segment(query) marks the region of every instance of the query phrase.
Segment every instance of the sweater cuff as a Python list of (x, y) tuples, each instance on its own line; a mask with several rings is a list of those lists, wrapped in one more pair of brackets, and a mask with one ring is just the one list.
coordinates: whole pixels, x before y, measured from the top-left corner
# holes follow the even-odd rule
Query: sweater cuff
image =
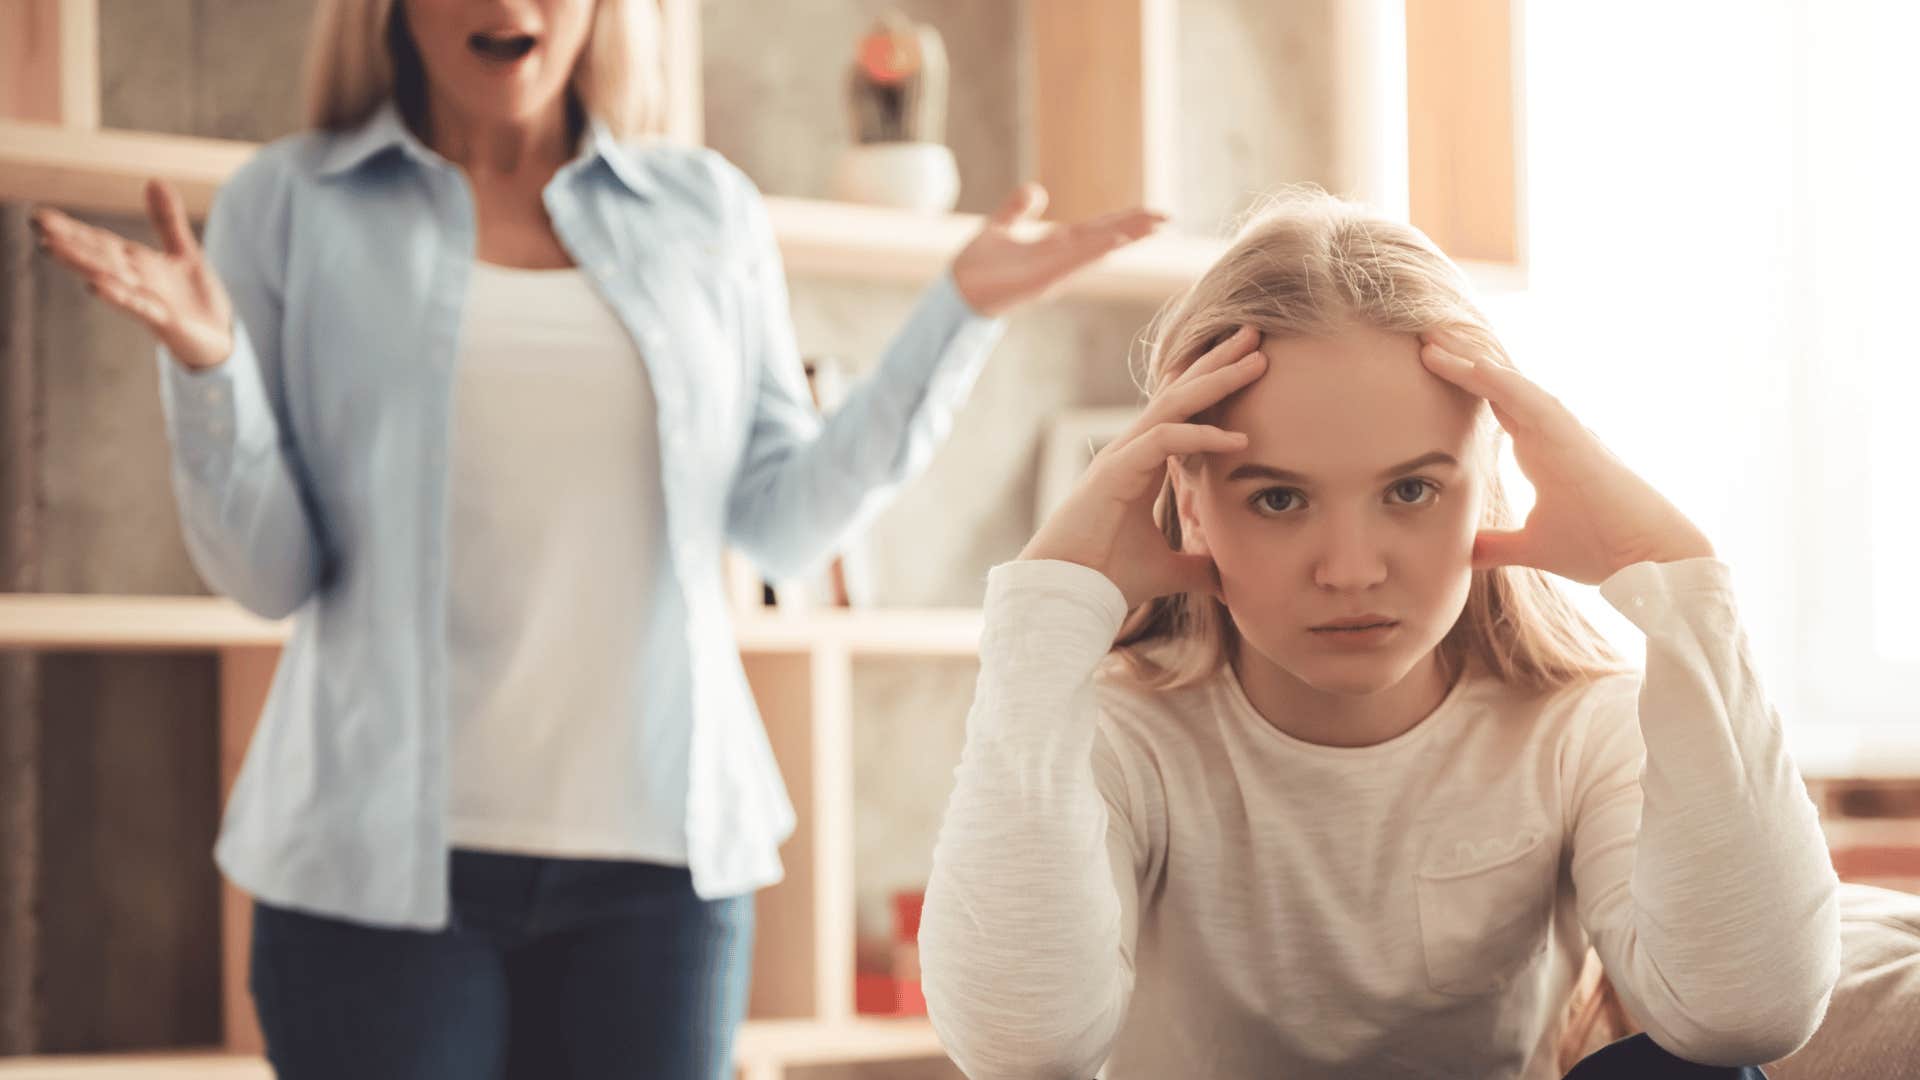
[(1019, 560), (998, 565), (989, 572), (985, 603), (985, 621), (981, 649), (983, 658), (1017, 665), (1038, 662), (1062, 672), (1088, 673), (1109, 652), (1128, 610), (1122, 592), (1104, 574), (1080, 564), (1055, 560)]
[(1665, 563), (1641, 562), (1622, 568), (1599, 585), (1602, 597), (1646, 634), (1654, 635), (1688, 613), (1701, 611), (1703, 603), (1715, 610), (1731, 611), (1733, 594), (1731, 568), (1715, 557), (1701, 557)]

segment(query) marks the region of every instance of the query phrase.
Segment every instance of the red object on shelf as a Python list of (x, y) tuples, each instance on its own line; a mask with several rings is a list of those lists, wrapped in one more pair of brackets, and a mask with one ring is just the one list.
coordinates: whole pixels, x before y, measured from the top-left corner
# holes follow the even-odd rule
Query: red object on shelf
[(906, 1016), (925, 1016), (928, 1012), (921, 981), (916, 978), (896, 980), (897, 1015)]
[(856, 972), (856, 1011), (861, 1014), (884, 1015), (894, 1015), (898, 1005), (898, 996), (892, 975), (878, 972)]
[(924, 899), (924, 892), (897, 892), (893, 897), (894, 915), (894, 939), (896, 943), (906, 942), (913, 943), (917, 941)]
[(921, 982), (917, 939), (924, 896), (921, 891), (898, 892), (892, 897), (893, 911), (892, 971), (888, 972), (856, 972), (856, 1012), (869, 1015), (904, 1016), (925, 1016), (927, 1010)]
[(857, 972), (856, 977), (856, 1011), (862, 1015), (900, 1017), (926, 1015), (926, 1004), (920, 981), (916, 979), (899, 979), (889, 974), (878, 972)]

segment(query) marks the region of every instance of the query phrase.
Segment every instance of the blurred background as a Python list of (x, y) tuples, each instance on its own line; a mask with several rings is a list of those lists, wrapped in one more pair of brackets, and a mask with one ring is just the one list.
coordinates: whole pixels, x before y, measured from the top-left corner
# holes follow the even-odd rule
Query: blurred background
[[(1705, 528), (1733, 569), (1756, 656), (1823, 808), (1863, 823), (1860, 875), (1920, 884), (1920, 623), (1920, 494), (1907, 495), (1919, 451), (1920, 343), (1909, 323), (1920, 243), (1920, 80), (1909, 54), (1920, 10), (1891, 0), (1568, 4), (1425, 0), (802, 0), (670, 0), (682, 50), (680, 134), (718, 149), (782, 202), (778, 221), (832, 231), (832, 173), (852, 139), (845, 93), (856, 41), (889, 11), (938, 30), (951, 69), (946, 137), (959, 170), (958, 214), (986, 212), (1020, 179), (1042, 179), (1070, 218), (1140, 199), (1171, 211), (1175, 233), (1104, 280), (1018, 314), (937, 459), (848, 552), (860, 605), (967, 618), (990, 566), (1014, 555), (1035, 526), (1053, 435), (1089, 411), (1137, 404), (1128, 362), (1149, 319), (1262, 191), (1311, 182), (1412, 218), (1467, 267), (1519, 364)], [(191, 142), (74, 143), (62, 130), (137, 132), (259, 143), (298, 130), (307, 0), (0, 0), (0, 85), (0, 451), (0, 589), (15, 595), (200, 596), (174, 517), (150, 342), (33, 253), (26, 207), (178, 167), (199, 178), (233, 148)], [(0, 1055), (147, 1049), (223, 1043), (221, 889), (209, 859), (223, 776), (218, 651), (63, 647), (40, 624), (45, 608), (0, 611)], [(860, 970), (891, 969), (894, 896), (924, 882), (976, 672), (964, 646), (920, 655), (855, 650), (846, 668), (850, 849), (824, 911), (850, 909)], [(790, 257), (794, 321), (803, 355), (833, 359), (853, 378), (878, 356), (959, 227), (938, 214), (922, 228), (891, 210), (852, 219), (878, 233), (907, 232), (908, 270), (846, 273), (848, 258)], [(942, 1062), (821, 1062), (791, 1076), (953, 1076)], [(1568, 587), (1629, 656), (1642, 653), (1637, 633), (1586, 588)], [(150, 241), (143, 219), (88, 196), (81, 216)], [(1080, 98), (1106, 103), (1076, 131)]]

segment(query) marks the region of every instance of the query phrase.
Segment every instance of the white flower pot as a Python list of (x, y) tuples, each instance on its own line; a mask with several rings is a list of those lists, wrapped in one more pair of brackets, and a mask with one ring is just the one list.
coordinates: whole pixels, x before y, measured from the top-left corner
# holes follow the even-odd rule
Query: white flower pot
[(930, 142), (856, 143), (845, 150), (835, 169), (831, 191), (833, 197), (842, 201), (889, 206), (929, 213), (944, 213), (953, 209), (959, 193), (957, 166), (952, 150), (945, 144)]

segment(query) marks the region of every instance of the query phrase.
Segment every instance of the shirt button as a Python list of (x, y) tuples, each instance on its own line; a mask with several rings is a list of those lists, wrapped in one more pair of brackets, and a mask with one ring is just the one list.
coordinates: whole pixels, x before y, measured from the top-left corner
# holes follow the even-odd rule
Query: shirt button
[(1640, 608), (1645, 606), (1645, 597), (1637, 595), (1633, 597), (1633, 607)]
[(220, 393), (217, 387), (208, 387), (203, 390), (202, 396), (204, 401), (209, 404), (218, 404), (220, 400)]

